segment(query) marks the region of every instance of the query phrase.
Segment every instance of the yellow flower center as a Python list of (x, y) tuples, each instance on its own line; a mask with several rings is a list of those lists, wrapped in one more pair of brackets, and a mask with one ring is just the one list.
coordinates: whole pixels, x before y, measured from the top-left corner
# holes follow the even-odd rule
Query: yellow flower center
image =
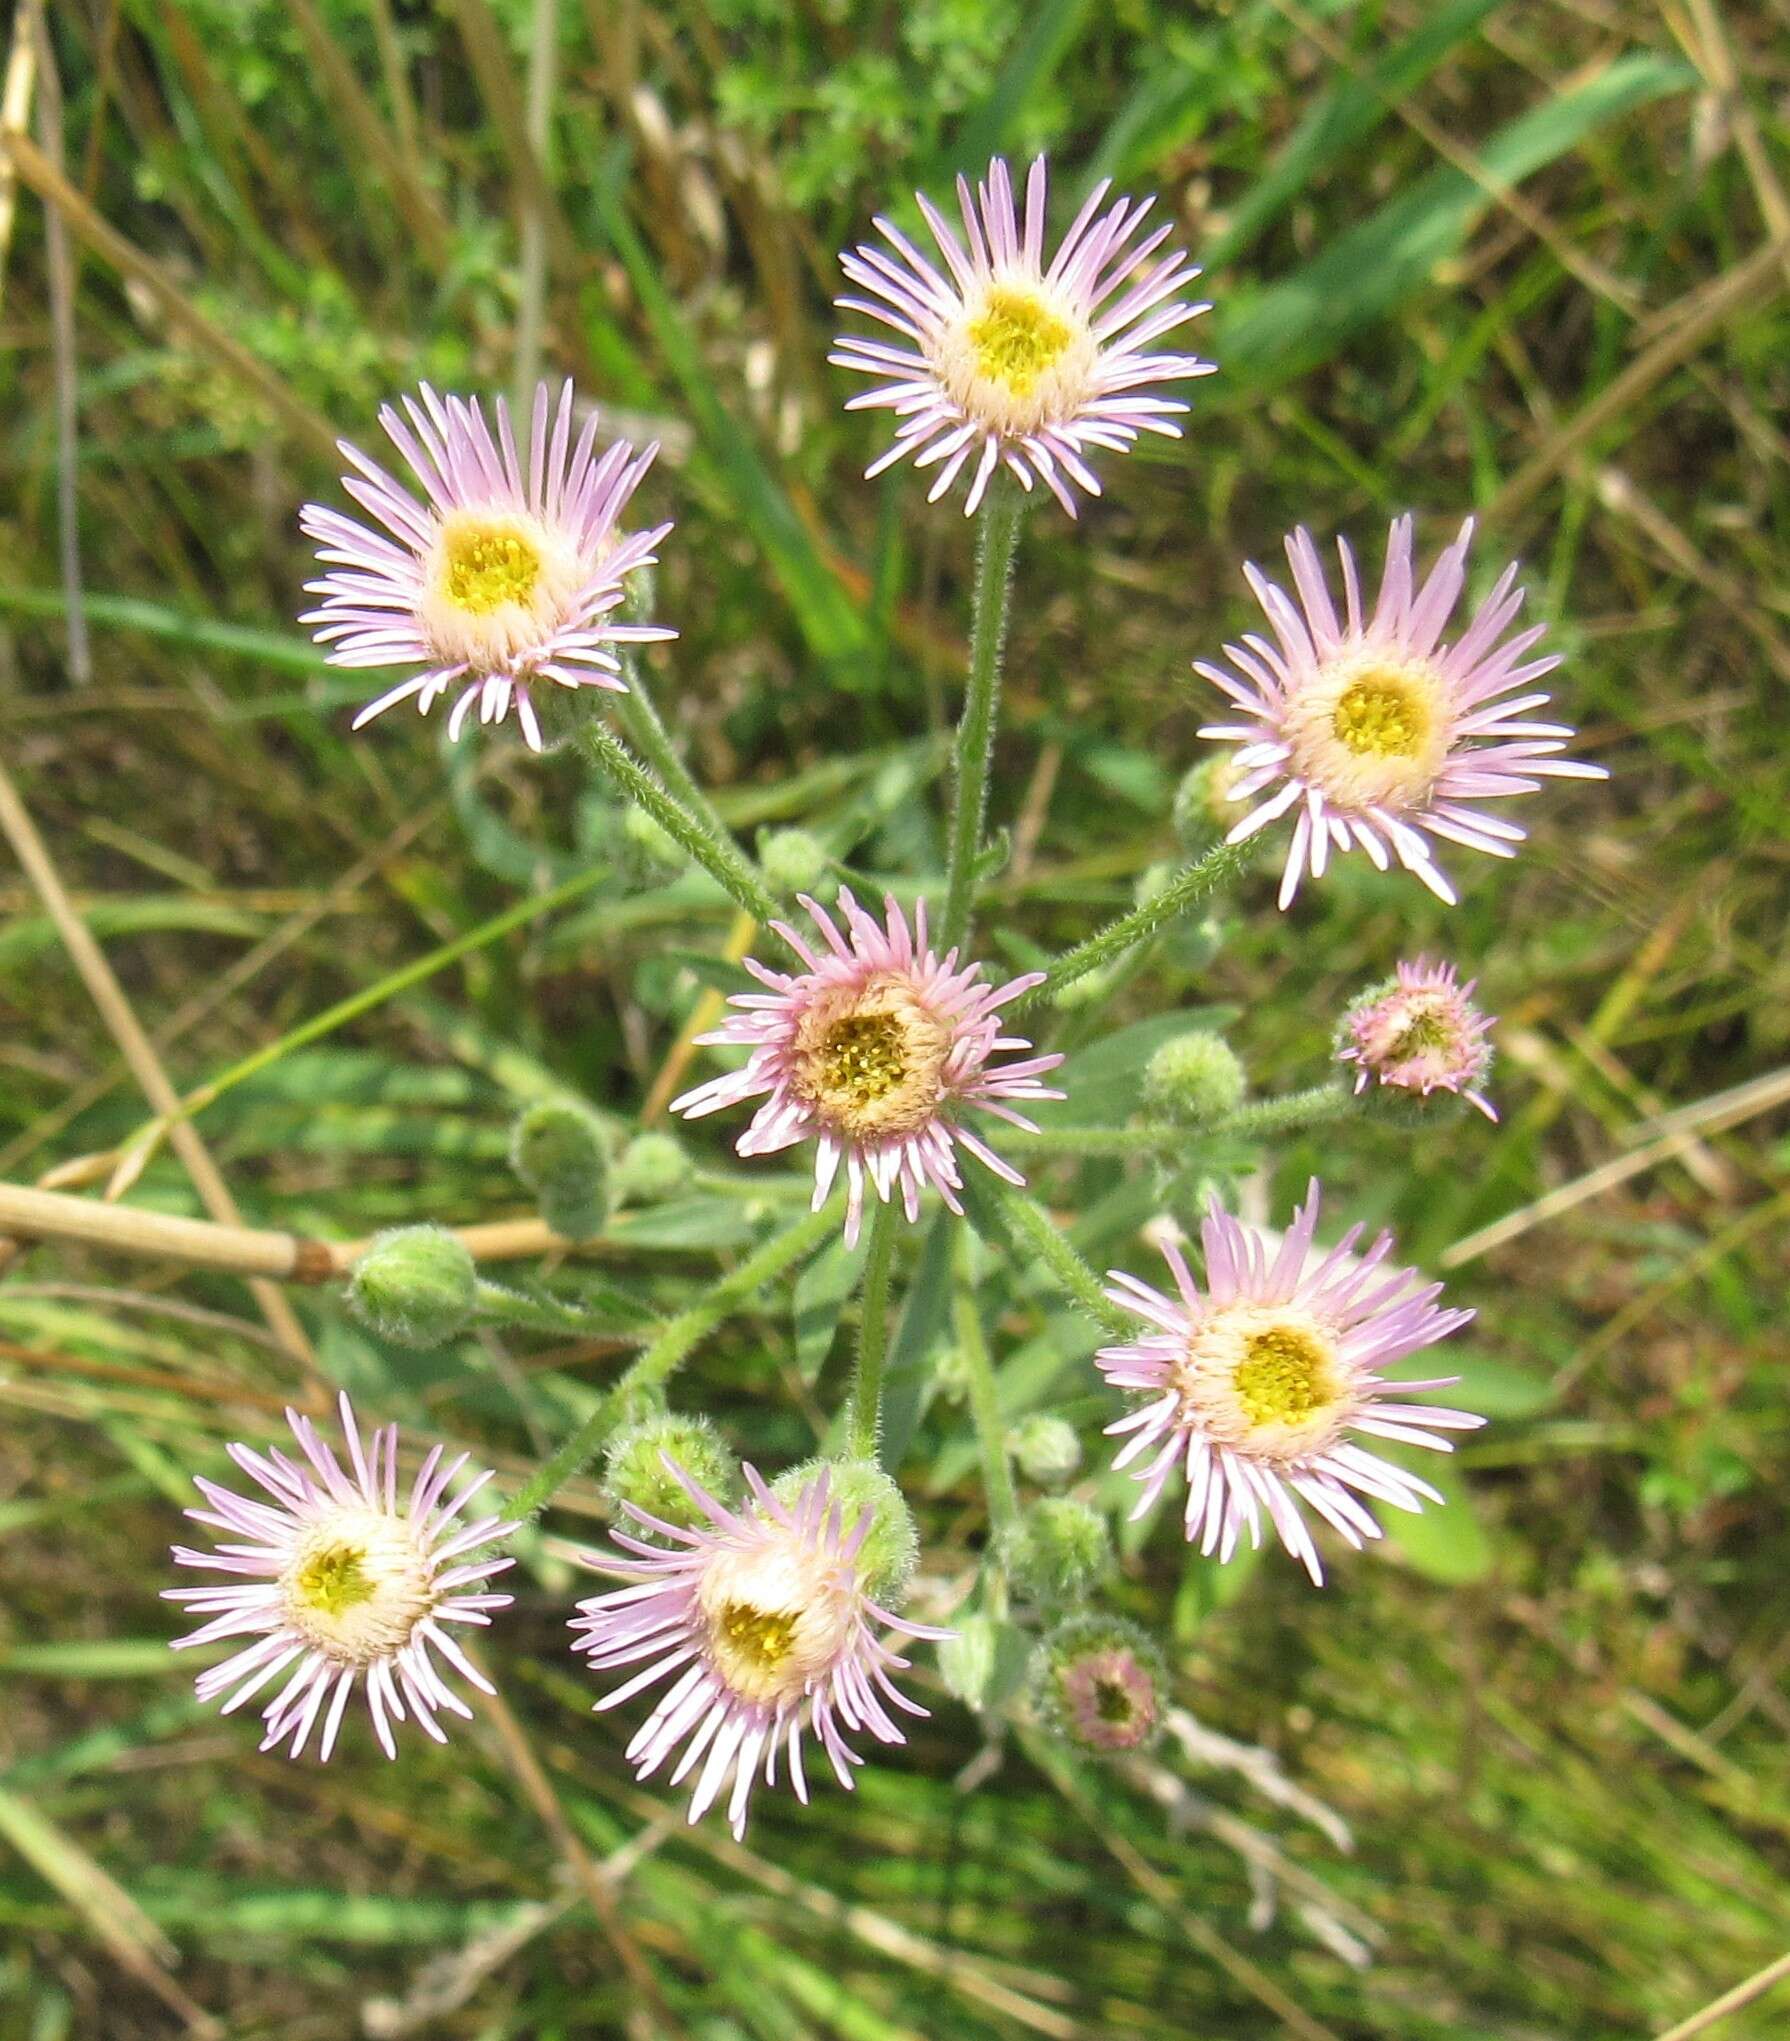
[(365, 1570), (366, 1550), (350, 1544), (338, 1544), (324, 1547), (306, 1559), (295, 1572), (291, 1591), (308, 1607), (330, 1618), (371, 1599), (376, 1591)]
[(1095, 1713), (1102, 1722), (1112, 1725), (1127, 1725), (1133, 1718), (1136, 1711), (1131, 1693), (1118, 1678), (1109, 1676), (1096, 1678), (1094, 1699)]
[(966, 328), (979, 376), (1003, 386), (1016, 397), (1030, 396), (1039, 379), (1063, 357), (1075, 338), (1072, 330), (1039, 296), (1011, 286), (997, 285), (989, 290), (980, 313)]
[(1373, 669), (1352, 681), (1339, 696), (1331, 719), (1335, 738), (1357, 757), (1410, 759), (1417, 757), (1429, 741), (1433, 720), (1429, 705), (1404, 676), (1386, 669)]
[(1247, 1335), (1244, 1354), (1233, 1372), (1232, 1389), (1251, 1426), (1298, 1426), (1312, 1417), (1331, 1401), (1328, 1360), (1312, 1339), (1294, 1327), (1276, 1326)]
[(1363, 644), (1339, 649), (1309, 674), (1298, 674), (1289, 690), (1282, 727), (1294, 770), (1342, 808), (1387, 806), (1396, 812), (1418, 807), (1428, 799), (1447, 758), (1452, 729), (1446, 681), (1426, 660), (1406, 659), (1397, 649)]
[(530, 536), (511, 521), (465, 519), (454, 520), (443, 533), (442, 589), (448, 600), (471, 616), (485, 617), (507, 605), (527, 606), (532, 602), (543, 572), (542, 555)]
[(1292, 1463), (1325, 1446), (1341, 1431), (1357, 1404), (1351, 1369), (1341, 1357), (1334, 1328), (1296, 1304), (1235, 1300), (1196, 1319), (1177, 1378), (1186, 1419), (1216, 1445), (1276, 1463)]
[(735, 1600), (724, 1605), (716, 1620), (717, 1645), (760, 1675), (776, 1675), (794, 1646), (798, 1618), (793, 1611), (761, 1610), (748, 1602)]
[(865, 1142), (912, 1134), (932, 1117), (944, 1097), (943, 1071), (951, 1040), (950, 1026), (925, 1005), (908, 979), (892, 973), (870, 979), (863, 986), (821, 995), (803, 1017), (797, 1031), (791, 1070), (792, 1087), (830, 1129)]
[(820, 1053), (824, 1084), (829, 1092), (847, 1099), (860, 1111), (887, 1096), (907, 1076), (908, 1062), (904, 1032), (898, 1020), (889, 1013), (851, 1014), (831, 1025), (823, 1039)]
[(1453, 1044), (1454, 1032), (1442, 1012), (1433, 1009), (1417, 1011), (1404, 1025), (1386, 1052), (1386, 1061), (1401, 1062), (1424, 1054), (1447, 1051)]
[(430, 1569), (406, 1518), (356, 1504), (332, 1509), (298, 1544), (281, 1579), (283, 1614), (289, 1626), (322, 1654), (340, 1664), (364, 1664), (400, 1649), (435, 1606), (436, 1594)]

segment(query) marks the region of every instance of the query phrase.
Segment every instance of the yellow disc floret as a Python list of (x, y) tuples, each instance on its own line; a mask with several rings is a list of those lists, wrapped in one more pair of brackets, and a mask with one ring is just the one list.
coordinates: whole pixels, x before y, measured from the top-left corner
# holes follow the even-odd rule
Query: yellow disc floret
[(1287, 690), (1282, 727), (1295, 771), (1342, 809), (1386, 807), (1396, 812), (1423, 806), (1446, 760), (1451, 732), (1445, 682), (1427, 660), (1409, 658), (1370, 646), (1340, 649), (1309, 672), (1296, 674)]
[(1042, 375), (1060, 359), (1073, 342), (1073, 330), (1035, 294), (1005, 286), (995, 286), (988, 291), (979, 315), (967, 327), (967, 337), (974, 352), (978, 373), (985, 379), (1003, 384), (1014, 396), (1027, 396)]
[(891, 972), (819, 998), (801, 1019), (792, 1051), (791, 1086), (829, 1128), (859, 1140), (873, 1141), (910, 1135), (930, 1119), (944, 1097), (944, 1068), (951, 1041), (951, 1027), (923, 1002), (910, 982)]
[(447, 599), (472, 616), (487, 616), (506, 604), (529, 605), (544, 570), (540, 551), (527, 532), (511, 521), (485, 521), (465, 517), (444, 533), (442, 583)]
[(1073, 299), (1040, 279), (1020, 272), (992, 278), (969, 296), (961, 310), (924, 343), (947, 394), (968, 420), (994, 434), (1019, 438), (1075, 416), (1093, 391), (1100, 350), (1084, 311)]

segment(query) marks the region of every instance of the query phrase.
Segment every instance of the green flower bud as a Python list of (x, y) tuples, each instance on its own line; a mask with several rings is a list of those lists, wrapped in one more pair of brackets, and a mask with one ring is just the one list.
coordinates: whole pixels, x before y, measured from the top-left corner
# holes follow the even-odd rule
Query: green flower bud
[(617, 850), (618, 862), (625, 881), (643, 887), (659, 884), (681, 872), (690, 863), (686, 852), (655, 818), (644, 809), (630, 804), (622, 812)]
[(1158, 1735), (1168, 1702), (1166, 1670), (1153, 1641), (1135, 1625), (1107, 1614), (1090, 1614), (1070, 1619), (1045, 1635), (1034, 1655), (1028, 1677), (1029, 1698), (1036, 1714), (1047, 1728), (1082, 1751), (1097, 1755), (1121, 1755), (1146, 1748)]
[(933, 1379), (938, 1394), (951, 1404), (960, 1404), (968, 1398), (971, 1376), (971, 1363), (961, 1347), (952, 1342), (936, 1350), (933, 1362)]
[(790, 1507), (823, 1469), (828, 1474), (830, 1506), (839, 1508), (842, 1530), (849, 1534), (865, 1511), (874, 1519), (858, 1555), (859, 1578), (869, 1598), (891, 1609), (898, 1607), (918, 1565), (919, 1541), (915, 1520), (896, 1483), (876, 1461), (861, 1458), (836, 1462), (817, 1457), (788, 1470), (771, 1485), (777, 1500)]
[(675, 1197), (687, 1188), (694, 1173), (694, 1164), (677, 1138), (664, 1132), (647, 1132), (637, 1135), (624, 1149), (615, 1172), (615, 1186), (621, 1199), (637, 1205), (658, 1204)]
[(957, 1618), (953, 1635), (939, 1643), (935, 1660), (948, 1693), (971, 1709), (982, 1710), (996, 1671), (999, 1626), (987, 1614), (975, 1613)]
[(1199, 854), (1219, 842), (1247, 810), (1228, 800), (1228, 792), (1238, 777), (1232, 755), (1225, 751), (1206, 756), (1187, 771), (1176, 792), (1171, 817), (1178, 840), (1190, 854)]
[(1134, 899), (1138, 907), (1147, 907), (1163, 893), (1177, 875), (1179, 867), (1171, 861), (1158, 861), (1145, 869), (1136, 882), (1134, 889)]
[(1146, 1106), (1172, 1120), (1192, 1124), (1219, 1118), (1241, 1104), (1247, 1083), (1239, 1060), (1221, 1037), (1209, 1031), (1195, 1029), (1164, 1042), (1151, 1057), (1144, 1073), (1143, 1092)]
[(557, 1233), (569, 1239), (584, 1240), (600, 1232), (609, 1210), (609, 1145), (607, 1133), (594, 1114), (574, 1102), (547, 1100), (529, 1107), (515, 1120), (509, 1156), (515, 1173), (533, 1195), (543, 1220)]
[(1029, 1508), (1001, 1539), (1000, 1556), (1015, 1590), (1038, 1605), (1080, 1602), (1101, 1581), (1112, 1565), (1112, 1543), (1105, 1518), (1088, 1504), (1069, 1497), (1043, 1499)]
[(1073, 1011), (1099, 1002), (1109, 993), (1118, 975), (1119, 967), (1117, 963), (1097, 966), (1063, 986), (1051, 996), (1051, 1003), (1060, 1011)]
[(440, 1347), (461, 1334), (473, 1316), (478, 1281), (473, 1257), (461, 1241), (441, 1227), (425, 1224), (385, 1231), (378, 1235), (350, 1271), (346, 1293), (350, 1310), (358, 1322), (379, 1337), (403, 1348), (422, 1350)]
[[(708, 1521), (664, 1463), (668, 1457), (696, 1484), (724, 1504), (731, 1504), (739, 1489), (739, 1462), (708, 1418), (661, 1412), (636, 1421), (615, 1434), (606, 1453), (602, 1485), (612, 1504), (629, 1504), (679, 1528)], [(625, 1528), (647, 1542), (671, 1544), (672, 1540), (624, 1515)]]
[(1040, 1486), (1055, 1487), (1072, 1478), (1082, 1463), (1082, 1444), (1073, 1426), (1059, 1417), (1035, 1414), (1022, 1420), (1011, 1432), (1008, 1445), (1024, 1477)]
[(780, 895), (814, 892), (825, 882), (833, 863), (821, 839), (804, 829), (786, 828), (760, 832), (757, 847), (760, 866), (772, 891)]

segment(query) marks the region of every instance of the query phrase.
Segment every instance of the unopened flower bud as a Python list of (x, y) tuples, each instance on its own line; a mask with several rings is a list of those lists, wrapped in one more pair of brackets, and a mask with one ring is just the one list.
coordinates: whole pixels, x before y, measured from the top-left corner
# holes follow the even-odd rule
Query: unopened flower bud
[(978, 1712), (984, 1707), (993, 1680), (997, 1663), (998, 1625), (986, 1614), (974, 1613), (956, 1618), (954, 1634), (937, 1648), (937, 1664), (940, 1675), (951, 1696)]
[(660, 1132), (647, 1132), (637, 1135), (625, 1148), (615, 1169), (615, 1188), (622, 1199), (631, 1204), (644, 1205), (662, 1203), (678, 1195), (690, 1184), (695, 1165), (675, 1136)]
[(857, 1560), (860, 1581), (871, 1599), (891, 1609), (898, 1607), (918, 1565), (919, 1541), (915, 1520), (897, 1484), (877, 1462), (867, 1459), (831, 1461), (816, 1458), (788, 1470), (771, 1485), (777, 1500), (792, 1505), (823, 1470), (828, 1477), (828, 1508), (839, 1510), (842, 1533), (849, 1539), (866, 1512), (872, 1518)]
[(938, 1394), (951, 1404), (959, 1404), (965, 1401), (969, 1392), (972, 1373), (972, 1364), (962, 1348), (953, 1342), (936, 1349), (933, 1362), (933, 1379)]
[(510, 1159), (515, 1173), (533, 1195), (543, 1220), (557, 1233), (568, 1239), (584, 1240), (600, 1232), (609, 1210), (609, 1142), (601, 1122), (585, 1108), (571, 1101), (547, 1100), (528, 1107), (516, 1120), (512, 1132)]
[(1472, 1004), (1473, 983), (1459, 985), (1452, 965), (1422, 959), (1399, 963), (1395, 977), (1369, 989), (1350, 1005), (1338, 1030), (1335, 1047), (1339, 1060), (1355, 1065), (1357, 1094), (1371, 1090), (1369, 1104), (1396, 1119), (1433, 1125), (1469, 1102), (1494, 1122), (1498, 1115), (1483, 1091), (1495, 1056), (1488, 1034), (1493, 1022)]
[(1238, 777), (1232, 757), (1220, 754), (1200, 761), (1186, 772), (1173, 799), (1172, 820), (1177, 837), (1189, 854), (1199, 854), (1219, 842), (1245, 811), (1227, 798)]
[(767, 882), (774, 893), (784, 895), (815, 892), (825, 882), (833, 863), (822, 841), (810, 832), (796, 827), (763, 831), (758, 838), (758, 857)]
[(1239, 1106), (1245, 1092), (1245, 1076), (1238, 1058), (1222, 1038), (1208, 1030), (1195, 1029), (1164, 1042), (1151, 1057), (1144, 1073), (1143, 1094), (1148, 1107), (1172, 1120), (1193, 1125), (1221, 1117)]
[(1102, 1579), (1112, 1564), (1112, 1543), (1105, 1518), (1089, 1504), (1070, 1498), (1046, 1498), (1032, 1505), (1002, 1538), (999, 1552), (1015, 1591), (1036, 1603), (1050, 1607), (1082, 1600)]
[(657, 820), (644, 809), (631, 804), (622, 811), (618, 842), (618, 861), (624, 878), (633, 885), (644, 887), (659, 884), (682, 871), (690, 861), (685, 851)]
[(394, 1345), (417, 1350), (435, 1349), (458, 1336), (471, 1320), (476, 1300), (477, 1272), (471, 1253), (457, 1237), (439, 1226), (426, 1224), (389, 1230), (378, 1235), (350, 1271), (346, 1295), (352, 1313), (361, 1325)]
[(1166, 1673), (1159, 1652), (1145, 1633), (1125, 1620), (1097, 1613), (1070, 1619), (1045, 1635), (1033, 1657), (1029, 1678), (1029, 1693), (1033, 1708), (1047, 1728), (1081, 1750), (1098, 1755), (1118, 1755), (1146, 1748), (1159, 1732), (1167, 1703)]
[(1134, 889), (1135, 904), (1140, 908), (1149, 906), (1166, 890), (1177, 874), (1177, 866), (1170, 861), (1158, 861), (1146, 868), (1136, 881)]
[[(724, 1505), (731, 1504), (739, 1489), (739, 1462), (708, 1418), (661, 1412), (640, 1419), (614, 1434), (607, 1451), (601, 1485), (612, 1503), (629, 1505), (679, 1528), (708, 1522), (702, 1510), (665, 1464), (671, 1459), (694, 1483)], [(656, 1545), (674, 1543), (652, 1527), (625, 1516), (626, 1531)]]
[(1009, 1435), (1009, 1447), (1018, 1466), (1027, 1479), (1041, 1486), (1054, 1487), (1072, 1478), (1082, 1462), (1082, 1446), (1074, 1427), (1062, 1418), (1036, 1413), (1022, 1420)]

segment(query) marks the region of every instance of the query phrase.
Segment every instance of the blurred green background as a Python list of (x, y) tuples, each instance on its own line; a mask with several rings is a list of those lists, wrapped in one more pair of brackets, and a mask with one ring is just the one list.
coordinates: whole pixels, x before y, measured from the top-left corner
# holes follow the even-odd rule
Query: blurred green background
[[(665, 442), (645, 506), (672, 518), (656, 606), (683, 634), (650, 668), (689, 759), (738, 828), (810, 822), (865, 876), (937, 870), (936, 777), (962, 671), (970, 529), (904, 473), (857, 479), (882, 439), (825, 361), (837, 249), (920, 183), (1048, 146), (1059, 222), (1093, 176), (1160, 193), (1217, 301), (1185, 441), (1117, 460), (1079, 530), (1048, 510), (1025, 533), (994, 812), (1014, 844), (983, 926), (1009, 962), (1086, 935), (1173, 846), (1168, 805), (1207, 707), (1187, 665), (1249, 621), (1239, 567), (1300, 519), (1365, 545), (1409, 507), (1428, 551), (1480, 513), (1479, 585), (1519, 553), (1566, 664), (1558, 699), (1614, 780), (1526, 802), (1537, 841), (1512, 868), (1457, 854), (1458, 911), (1350, 859), (1279, 917), (1263, 874), (1060, 1033), (1084, 1116), (1122, 1120), (1162, 1014), (1213, 1009), (1265, 1095), (1321, 1081), (1339, 1003), (1401, 955), (1445, 947), (1499, 1014), (1501, 1123), (1412, 1137), (1354, 1120), (1273, 1155), (1276, 1217), (1313, 1169), (1481, 1312), (1460, 1361), (1489, 1427), (1458, 1455), (1464, 1500), (1313, 1590), (1282, 1556), (1216, 1573), (1162, 1532), (1127, 1555), (1114, 1603), (1166, 1635), (1179, 1701), (1227, 1746), (1168, 1751), (1154, 1775), (1097, 1773), (978, 1722), (921, 1673), (934, 1718), (854, 1795), (759, 1796), (745, 1848), (632, 1783), (564, 1645), (568, 1537), (596, 1535), (594, 1489), (571, 1489), (491, 1650), (515, 1719), (383, 1762), (354, 1727), (329, 1768), (255, 1757), (253, 1725), (198, 1713), (158, 1594), (191, 1470), (272, 1429), (295, 1377), (239, 1284), (49, 1247), (8, 1256), (0, 1294), (0, 2034), (63, 2036), (841, 2037), (1210, 2035), (1574, 2037), (1790, 2034), (1790, 1992), (1698, 2025), (1699, 2010), (1790, 1943), (1790, 1537), (1784, 1522), (1790, 954), (1786, 950), (1790, 278), (1790, 23), (1781, 0), (1234, 0), (55, 0), (14, 10), (0, 158), (0, 757), (181, 1091), (280, 1046), (197, 1118), (247, 1219), (340, 1240), (420, 1217), (467, 1224), (522, 1209), (503, 1151), (517, 1104), (565, 1086), (633, 1119), (739, 931), (708, 881), (641, 872), (577, 767), (395, 716), (351, 740), (356, 680), (327, 674), (298, 631), (301, 499), (336, 496), (335, 434), (372, 444), (377, 403), (415, 380), (497, 391), (568, 372), (629, 431)], [(102, 1186), (148, 1114), (33, 888), (0, 858), (0, 1178)], [(426, 1358), (379, 1348), (317, 1290), (292, 1296), (325, 1371), (408, 1424), (525, 1465), (613, 1376), (615, 1342), (481, 1336)], [(842, 1384), (836, 1261), (705, 1345), (680, 1387), (768, 1465), (810, 1453)], [(796, 1172), (734, 1164), (720, 1132), (693, 1136), (704, 1177), (600, 1251), (597, 1272), (636, 1309), (674, 1309), (803, 1191)], [(966, 1581), (984, 1530), (963, 1412), (933, 1375), (942, 1335), (911, 1311), (899, 1345), (932, 1590)], [(1005, 1404), (1103, 1421), (1083, 1327), (1011, 1271), (990, 1288)], [(1089, 1256), (1147, 1266), (1138, 1223), (1191, 1184), (1112, 1162), (1036, 1173)], [(196, 1213), (185, 1173), (156, 1148), (130, 1200)], [(567, 1864), (610, 1859), (608, 1928)], [(81, 599), (71, 617), (62, 501), (76, 505)], [(617, 1932), (656, 1978), (657, 2010), (627, 1981)]]

